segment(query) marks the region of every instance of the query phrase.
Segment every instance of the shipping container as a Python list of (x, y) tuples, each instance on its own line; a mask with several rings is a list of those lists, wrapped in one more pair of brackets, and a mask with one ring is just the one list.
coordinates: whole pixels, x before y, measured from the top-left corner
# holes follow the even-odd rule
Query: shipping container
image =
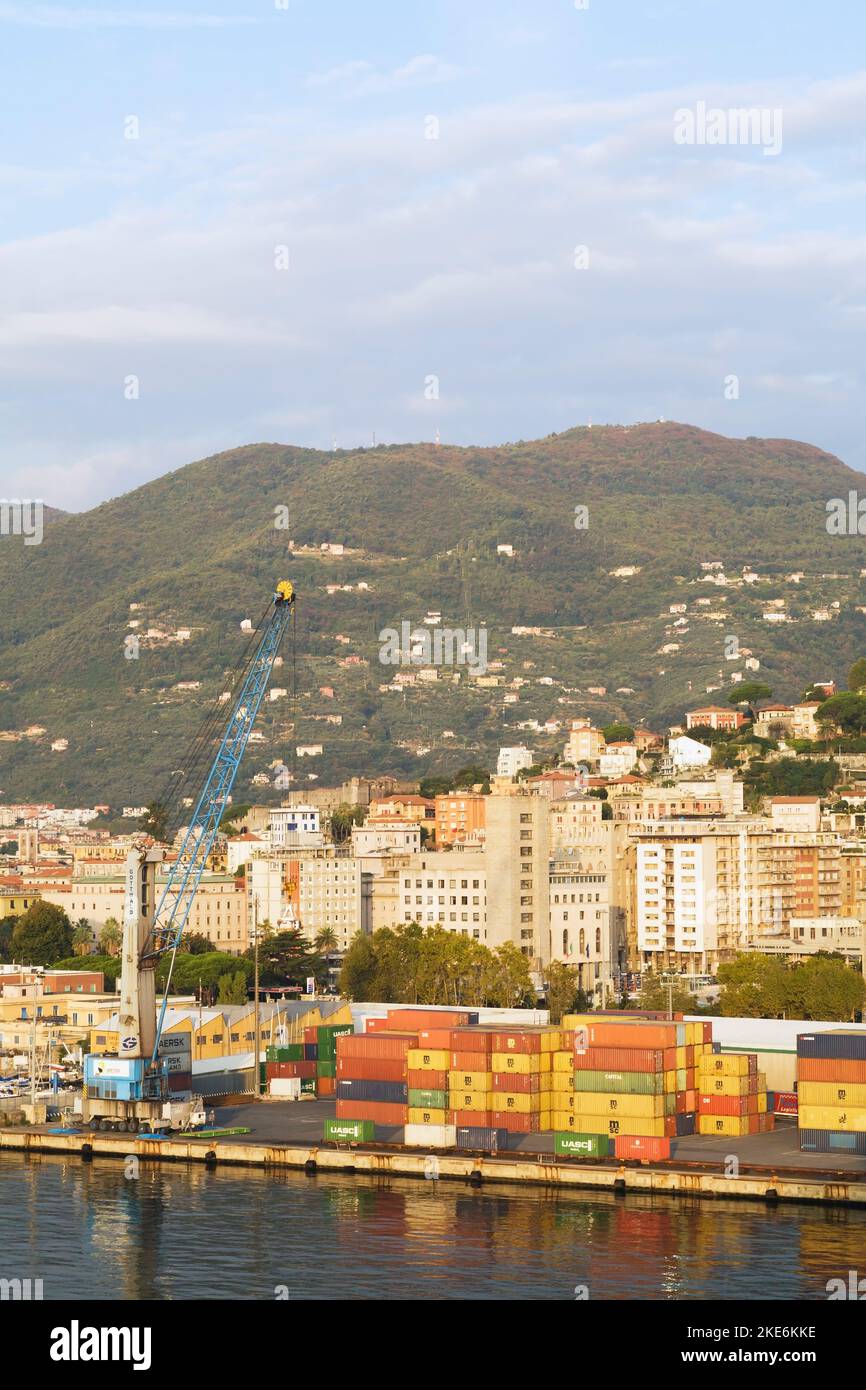
[(269, 1046), (266, 1050), (266, 1061), (271, 1062), (283, 1062), (304, 1060), (304, 1044), (299, 1043), (277, 1046)]
[(757, 1074), (757, 1053), (706, 1053), (699, 1058), (698, 1068), (701, 1078), (718, 1075), (731, 1077)]
[(469, 1091), (449, 1089), (449, 1103), (452, 1108), (466, 1112), (490, 1111), (493, 1107), (494, 1095), (489, 1091)]
[(345, 1080), (337, 1080), (336, 1093), (338, 1100), (359, 1100), (379, 1102), (396, 1105), (408, 1105), (408, 1087), (402, 1083), (377, 1081)]
[(676, 1116), (671, 1116), (660, 1118), (638, 1117), (620, 1115), (600, 1114), (594, 1115), (583, 1114), (575, 1116), (576, 1124), (582, 1132), (602, 1133), (614, 1136), (618, 1134), (629, 1135), (642, 1135), (652, 1137), (674, 1137), (676, 1130)]
[(676, 1115), (676, 1137), (684, 1137), (694, 1135), (696, 1131), (697, 1116), (693, 1111)]
[(541, 1115), (537, 1113), (521, 1113), (497, 1110), (492, 1112), (490, 1122), (493, 1127), (507, 1130), (510, 1134), (542, 1133)]
[(455, 1029), (451, 1031), (449, 1042), (445, 1045), (452, 1051), (462, 1053), (472, 1052), (489, 1053), (493, 1052), (493, 1045), (494, 1029), (473, 1028), (471, 1029)]
[(520, 1090), (527, 1089), (527, 1085), (518, 1083), (528, 1083), (531, 1090), (533, 1083), (538, 1082), (538, 1089), (546, 1088), (552, 1092), (561, 1093), (566, 1095), (576, 1090), (573, 1072), (552, 1072), (538, 1075), (534, 1077), (520, 1077), (516, 1075), (500, 1073), (495, 1074), (506, 1089)]
[(336, 1061), (331, 1061), (323, 1060), (319, 1058), (316, 1064), (316, 1075), (320, 1078), (324, 1077), (329, 1078), (336, 1078)]
[(324, 1142), (372, 1142), (375, 1136), (374, 1131), (375, 1127), (372, 1120), (326, 1119), (324, 1123)]
[(866, 1132), (866, 1109), (844, 1105), (829, 1106), (806, 1105), (800, 1097), (799, 1104), (799, 1124), (804, 1129), (822, 1129), (847, 1132)]
[(305, 1043), (304, 1046), (304, 1059), (310, 1061), (318, 1061), (318, 1046), (316, 1042), (311, 1044)]
[(745, 1095), (759, 1091), (757, 1072), (750, 1075), (715, 1075), (702, 1077), (700, 1083), (700, 1095), (726, 1095), (730, 1096)]
[(698, 1117), (698, 1134), (703, 1135), (721, 1135), (733, 1137), (742, 1137), (750, 1133), (750, 1116), (715, 1115), (700, 1113)]
[(359, 1057), (338, 1057), (336, 1064), (336, 1075), (338, 1079), (405, 1081), (409, 1082), (409, 1073), (405, 1057), (398, 1059), (381, 1059), (377, 1058), (367, 1059)]
[(645, 1117), (660, 1118), (665, 1115), (665, 1096), (602, 1093), (574, 1091), (574, 1113), (578, 1115), (588, 1114), (595, 1115), (610, 1114)]
[(491, 1073), (486, 1071), (477, 1071), (471, 1072), (452, 1070), (448, 1072), (448, 1090), (456, 1091), (490, 1092), (493, 1088), (493, 1078)]
[(768, 1096), (768, 1110), (775, 1114), (796, 1116), (798, 1112), (798, 1096), (796, 1092), (780, 1092), (772, 1092), (772, 1097)]
[(450, 1054), (446, 1049), (422, 1049), (414, 1047), (407, 1052), (407, 1063), (410, 1070), (449, 1070)]
[(685, 1024), (674, 1022), (655, 1022), (640, 1020), (597, 1021), (592, 1015), (578, 1016), (574, 1022), (572, 1016), (566, 1016), (565, 1026), (574, 1028), (574, 1052), (583, 1052), (589, 1047), (655, 1048), (672, 1049), (685, 1045)]
[(560, 1050), (560, 1030), (541, 1027), (498, 1031), (494, 1031), (491, 1051), (496, 1054), (526, 1054), (530, 1055), (547, 1054)]
[(570, 1051), (557, 1051), (552, 1054), (552, 1070), (557, 1073), (563, 1072), (571, 1074), (574, 1070), (573, 1053)]
[(408, 1106), (368, 1101), (354, 1101), (342, 1100), (338, 1098), (336, 1102), (336, 1114), (338, 1119), (367, 1119), (382, 1127), (403, 1127), (406, 1122)]
[(317, 1026), (309, 1026), (304, 1029), (304, 1044), (317, 1043)]
[(425, 1028), (418, 1031), (418, 1046), (425, 1051), (450, 1051), (452, 1030), (439, 1028)]
[(746, 1096), (709, 1095), (701, 1094), (699, 1098), (699, 1113), (712, 1115), (744, 1116), (750, 1113), (750, 1100), (754, 1101), (754, 1112), (757, 1113), (757, 1094), (752, 1097)]
[(542, 1108), (542, 1098), (539, 1093), (513, 1092), (506, 1092), (496, 1091), (492, 1096), (484, 1096), (488, 1103), (497, 1111), (526, 1114), (539, 1112)]
[(448, 1072), (444, 1070), (420, 1069), (408, 1069), (406, 1078), (409, 1088), (414, 1089), (448, 1090)]
[(614, 1154), (619, 1159), (637, 1159), (653, 1162), (668, 1161), (671, 1156), (670, 1137), (633, 1136), (617, 1135), (614, 1140)]
[(558, 1155), (585, 1158), (604, 1158), (608, 1156), (610, 1147), (610, 1141), (608, 1135), (588, 1134), (569, 1132), (554, 1132), (554, 1152)]
[[(493, 1092), (520, 1092), (528, 1094), (540, 1094), (553, 1089), (554, 1077), (552, 1073), (535, 1073), (493, 1072), (491, 1078)], [(570, 1076), (562, 1076), (563, 1088), (568, 1093), (573, 1089)]]
[(451, 1050), (449, 1054), (449, 1071), (474, 1072), (491, 1072), (491, 1055), (478, 1052)]
[(428, 1108), (445, 1110), (449, 1108), (448, 1091), (444, 1089), (418, 1089), (410, 1087), (408, 1093), (408, 1103), (411, 1108)]
[(862, 1084), (866, 1084), (866, 1060), (835, 1058), (816, 1058), (797, 1057), (797, 1081), (823, 1081)]
[(331, 1077), (321, 1076), (317, 1078), (317, 1090), (319, 1096), (326, 1097), (335, 1096), (336, 1092), (336, 1080)]
[(268, 1093), (273, 1096), (289, 1099), (299, 1099), (301, 1094), (301, 1079), (288, 1077), (284, 1078), (274, 1077), (268, 1081)]
[(663, 1049), (590, 1047), (585, 1053), (574, 1053), (574, 1070), (658, 1073), (665, 1071)]
[(367, 1059), (398, 1059), (405, 1058), (410, 1050), (417, 1046), (417, 1034), (387, 1034), (365, 1035), (354, 1034), (342, 1036), (337, 1040), (337, 1060), (352, 1057)]
[(176, 1094), (188, 1091), (192, 1089), (193, 1081), (193, 1074), (191, 1070), (189, 1071), (168, 1073), (168, 1088), (170, 1093)]
[(307, 1095), (317, 1096), (318, 1092), (318, 1077), (305, 1077), (300, 1079), (300, 1090), (302, 1096)]
[(493, 1052), (491, 1056), (491, 1071), (496, 1072), (509, 1072), (526, 1074), (543, 1072), (551, 1070), (552, 1053), (505, 1053)]
[(488, 1127), (491, 1123), (492, 1111), (463, 1110), (453, 1108), (448, 1111), (447, 1122), (458, 1127), (474, 1129)]
[(848, 1030), (830, 1030), (812, 1034), (806, 1033), (797, 1036), (797, 1057), (810, 1058), (829, 1058), (866, 1060), (866, 1029), (858, 1031)]
[(823, 1153), (841, 1153), (866, 1155), (866, 1133), (836, 1131), (820, 1129), (809, 1129), (801, 1127), (798, 1132), (800, 1151)]
[(441, 1009), (432, 1010), (420, 1008), (405, 1008), (389, 1009), (388, 1018), (389, 1026), (395, 1029), (416, 1030), (421, 1028), (446, 1029), (467, 1027), (471, 1024), (477, 1024), (478, 1015), (469, 1011)]
[(445, 1108), (421, 1107), (414, 1107), (410, 1105), (407, 1114), (407, 1125), (436, 1126), (444, 1126), (448, 1123), (447, 1118), (447, 1112)]
[(269, 1062), (265, 1064), (267, 1081), (276, 1077), (283, 1078), (288, 1077), (315, 1078), (317, 1063), (313, 1061), (294, 1061), (292, 1062)]
[(798, 1097), (800, 1106), (809, 1105), (835, 1106), (841, 1104), (861, 1109), (866, 1107), (866, 1084), (860, 1083), (800, 1081), (798, 1085)]
[(456, 1145), (458, 1149), (477, 1150), (487, 1152), (494, 1152), (507, 1148), (508, 1138), (508, 1130), (477, 1126), (456, 1126)]
[(411, 1147), (450, 1148), (456, 1147), (456, 1127), (437, 1122), (430, 1123), (424, 1122), (416, 1122), (410, 1120), (404, 1128), (404, 1144)]

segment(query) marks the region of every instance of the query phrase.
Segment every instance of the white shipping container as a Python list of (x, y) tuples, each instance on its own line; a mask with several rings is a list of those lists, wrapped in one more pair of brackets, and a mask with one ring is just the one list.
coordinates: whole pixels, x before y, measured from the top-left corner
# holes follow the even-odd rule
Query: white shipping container
[(299, 1100), (301, 1093), (301, 1078), (272, 1078), (269, 1083), (269, 1094), (285, 1098)]
[(456, 1126), (447, 1126), (416, 1124), (405, 1125), (404, 1134), (404, 1143), (408, 1146), (417, 1147), (456, 1148)]

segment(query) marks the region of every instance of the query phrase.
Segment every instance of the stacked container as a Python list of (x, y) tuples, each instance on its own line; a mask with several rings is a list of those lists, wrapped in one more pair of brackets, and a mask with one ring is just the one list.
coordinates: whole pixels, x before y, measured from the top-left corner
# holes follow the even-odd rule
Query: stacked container
[(471, 1026), (453, 1028), (450, 1033), (448, 1068), (449, 1123), (460, 1129), (480, 1130), (495, 1127), (493, 1119), (494, 1102), (492, 1065), (493, 1031)]
[(797, 1051), (799, 1148), (804, 1152), (866, 1154), (866, 1031), (839, 1030), (797, 1036)]
[(294, 1043), (268, 1047), (266, 1051), (266, 1060), (264, 1068), (267, 1091), (272, 1092), (271, 1082), (294, 1078), (300, 1078), (300, 1094), (315, 1095), (317, 1091), (316, 1079), (317, 1065), (314, 1048), (312, 1056), (307, 1056), (311, 1044), (305, 1042)]
[(336, 1093), (336, 1041), (338, 1037), (353, 1034), (354, 1030), (352, 1023), (333, 1025), (321, 1025), (316, 1028), (316, 1060), (317, 1092), (319, 1096), (330, 1096)]
[(417, 1047), (418, 1033), (389, 1033), (384, 1032), (363, 1035), (349, 1034), (336, 1037), (336, 1118), (368, 1120), (379, 1126), (404, 1127), (408, 1121), (408, 1060), (410, 1052)]
[(491, 1123), (493, 1127), (507, 1130), (511, 1133), (537, 1133), (551, 1128), (553, 1056), (561, 1048), (562, 1030), (558, 1028), (536, 1027), (495, 1031), (492, 1036), (491, 1071)]
[(721, 1135), (740, 1137), (770, 1130), (774, 1127), (774, 1116), (769, 1108), (765, 1075), (758, 1071), (756, 1053), (709, 1053), (701, 1057), (699, 1067), (699, 1133), (703, 1135)]
[(568, 1110), (556, 1109), (555, 1127), (558, 1133), (609, 1136), (617, 1157), (669, 1158), (671, 1138), (695, 1133), (697, 1106), (697, 1066), (711, 1046), (711, 1023), (623, 1016), (567, 1015), (562, 1022), (573, 1034), (573, 1101)]

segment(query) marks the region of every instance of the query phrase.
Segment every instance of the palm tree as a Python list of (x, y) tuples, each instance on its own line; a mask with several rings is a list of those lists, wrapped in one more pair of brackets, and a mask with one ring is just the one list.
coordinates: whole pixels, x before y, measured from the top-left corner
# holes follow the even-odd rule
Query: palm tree
[(318, 952), (324, 955), (328, 955), (336, 951), (338, 947), (338, 939), (334, 930), (329, 927), (323, 927), (316, 935), (314, 939), (314, 945)]
[(73, 948), (76, 955), (83, 955), (90, 954), (93, 942), (91, 927), (87, 919), (81, 918), (76, 922), (72, 939)]
[(99, 934), (98, 940), (100, 949), (103, 953), (113, 956), (119, 955), (122, 944), (122, 931), (120, 925), (114, 917), (109, 917)]

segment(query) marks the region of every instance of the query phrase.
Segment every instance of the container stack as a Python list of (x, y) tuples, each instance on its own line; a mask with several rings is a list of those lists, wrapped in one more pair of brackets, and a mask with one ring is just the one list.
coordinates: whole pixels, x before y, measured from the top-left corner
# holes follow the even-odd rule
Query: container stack
[(450, 1034), (448, 1064), (449, 1123), (460, 1129), (480, 1130), (495, 1127), (493, 1119), (494, 1103), (492, 1061), (494, 1031), (467, 1026), (453, 1029)]
[(757, 1068), (757, 1056), (753, 1053), (706, 1053), (699, 1060), (699, 1134), (704, 1135), (721, 1135), (740, 1137), (770, 1130), (774, 1127), (774, 1116), (768, 1106), (766, 1078)]
[(866, 1031), (840, 1030), (798, 1035), (797, 1050), (799, 1148), (805, 1152), (866, 1154)]
[(404, 1127), (408, 1120), (408, 1060), (410, 1052), (418, 1047), (418, 1032), (380, 1032), (369, 1034), (347, 1034), (336, 1038), (336, 1118), (343, 1120), (370, 1120), (377, 1126)]
[(294, 1043), (268, 1047), (266, 1051), (265, 1080), (267, 1090), (272, 1093), (285, 1092), (283, 1087), (272, 1088), (271, 1082), (294, 1078), (300, 1079), (300, 1093), (316, 1095), (316, 1058), (306, 1056), (309, 1045), (305, 1042)]
[(492, 1036), (491, 1071), (491, 1125), (512, 1133), (538, 1133), (551, 1128), (553, 1059), (554, 1053), (560, 1049), (562, 1029), (549, 1027), (527, 1027), (494, 1032)]
[(566, 1015), (562, 1023), (573, 1035), (573, 1100), (569, 1109), (555, 1109), (557, 1134), (607, 1135), (616, 1157), (662, 1159), (670, 1156), (670, 1140), (695, 1133), (698, 1107), (697, 1067), (712, 1044), (711, 1024), (620, 1016)]
[(316, 1029), (316, 1061), (317, 1095), (322, 1096), (331, 1096), (336, 1094), (336, 1039), (354, 1033), (353, 1025), (348, 1023), (335, 1025), (319, 1025)]

